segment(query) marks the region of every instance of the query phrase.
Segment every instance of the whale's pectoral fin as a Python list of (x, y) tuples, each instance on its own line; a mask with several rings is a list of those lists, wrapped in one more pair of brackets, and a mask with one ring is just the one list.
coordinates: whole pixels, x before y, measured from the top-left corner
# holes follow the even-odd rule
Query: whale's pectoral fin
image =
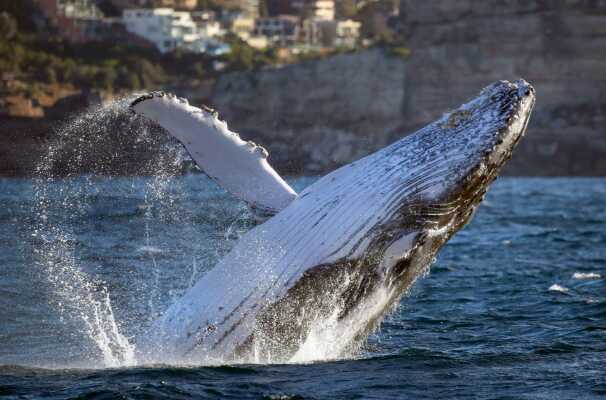
[(226, 123), (218, 119), (218, 113), (207, 107), (197, 108), (188, 104), (187, 100), (162, 92), (153, 92), (142, 96), (133, 101), (130, 107), (132, 111), (156, 122), (184, 145), (193, 159), (204, 172), (226, 190), (238, 198), (245, 201), (258, 214), (263, 216), (272, 215), (283, 209), (297, 197), (296, 193), (277, 173), (267, 162), (268, 153), (264, 148), (252, 142), (243, 141), (238, 134), (229, 130)]

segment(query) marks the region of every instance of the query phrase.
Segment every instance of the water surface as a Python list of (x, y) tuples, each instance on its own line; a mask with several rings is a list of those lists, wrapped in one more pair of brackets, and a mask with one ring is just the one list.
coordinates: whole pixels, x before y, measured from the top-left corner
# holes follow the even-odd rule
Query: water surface
[[(218, 260), (250, 226), (246, 208), (200, 174), (175, 178), (149, 177), (100, 178), (91, 176), (47, 182), (13, 179), (0, 182), (0, 396), (34, 398), (145, 398), (154, 397), (187, 398), (452, 398), (595, 398), (606, 395), (606, 179), (503, 179), (496, 182), (470, 225), (456, 235), (442, 250), (428, 277), (422, 278), (355, 357), (289, 365), (133, 366), (131, 339)], [(299, 178), (293, 181), (298, 190), (312, 182), (314, 178)]]

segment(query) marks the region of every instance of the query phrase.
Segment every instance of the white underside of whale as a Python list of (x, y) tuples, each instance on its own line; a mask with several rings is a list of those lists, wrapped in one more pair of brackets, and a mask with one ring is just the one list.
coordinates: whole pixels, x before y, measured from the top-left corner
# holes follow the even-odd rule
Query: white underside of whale
[[(138, 356), (147, 361), (180, 362), (220, 359), (231, 356), (252, 334), (259, 313), (285, 295), (306, 272), (317, 266), (364, 258), (375, 240), (402, 209), (420, 204), (435, 206), (436, 214), (456, 212), (456, 205), (438, 204), (451, 185), (466, 176), (484, 154), (495, 146), (496, 133), (507, 124), (485, 104), (490, 104), (492, 92), (487, 89), (482, 95), (420, 131), (360, 160), (345, 166), (323, 177), (296, 196), (294, 192), (249, 145), (227, 133), (227, 128), (217, 124), (210, 113), (186, 106), (176, 98), (163, 97), (161, 101), (147, 100), (136, 105), (136, 111), (155, 120), (181, 141), (204, 170), (228, 190), (251, 203), (281, 212), (245, 234), (225, 257), (157, 320), (137, 343)], [(431, 235), (434, 228), (430, 226), (422, 231), (403, 229), (387, 248), (377, 264), (384, 275), (410, 252), (420, 234)], [(524, 129), (531, 104), (523, 105), (507, 127), (514, 133)], [(444, 226), (435, 226), (435, 234), (439, 235)], [(447, 133), (443, 136), (435, 135), (437, 128)], [(204, 149), (204, 156), (195, 156)], [(378, 314), (384, 305), (377, 305)]]
[(183, 144), (199, 167), (213, 180), (236, 197), (247, 202), (252, 208), (269, 213), (275, 213), (286, 207), (296, 196), (295, 192), (275, 171), (267, 162), (268, 152), (263, 148), (250, 141), (245, 142), (235, 133), (229, 130), (226, 123), (218, 119), (216, 113), (209, 109), (202, 109), (189, 105), (187, 101), (172, 95), (159, 92), (144, 100), (133, 104), (132, 110), (158, 123)]

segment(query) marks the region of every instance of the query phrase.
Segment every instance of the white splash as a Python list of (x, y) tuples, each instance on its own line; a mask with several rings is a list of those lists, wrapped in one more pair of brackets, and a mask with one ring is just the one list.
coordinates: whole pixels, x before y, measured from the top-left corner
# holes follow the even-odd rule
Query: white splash
[(587, 273), (575, 272), (572, 276), (573, 279), (582, 280), (601, 279), (602, 275), (592, 272)]
[(383, 315), (385, 310), (393, 302), (392, 294), (386, 287), (382, 287), (377, 290), (343, 319), (339, 320), (340, 308), (336, 307), (333, 313), (326, 319), (318, 320), (313, 323), (310, 331), (305, 340), (289, 361), (291, 363), (305, 363), (332, 360), (356, 355), (363, 342), (356, 340), (361, 332), (375, 329), (378, 324), (368, 326), (369, 321), (378, 321)]
[[(32, 228), (32, 237), (35, 265), (42, 280), (42, 286), (60, 321), (76, 328), (69, 334), (83, 341), (82, 362), (89, 367), (111, 367), (130, 366), (136, 364), (134, 343), (124, 334), (124, 328), (114, 313), (109, 285), (94, 274), (84, 270), (84, 264), (79, 258), (78, 243), (80, 239), (74, 224), (80, 216), (89, 212), (91, 198), (103, 190), (96, 182), (94, 176), (82, 175), (93, 167), (93, 172), (103, 174), (111, 172), (121, 157), (129, 157), (128, 152), (112, 152), (109, 157), (105, 150), (121, 146), (131, 151), (142, 145), (147, 149), (162, 147), (164, 139), (130, 116), (127, 111), (128, 100), (121, 99), (104, 106), (93, 108), (70, 121), (57, 131), (57, 140), (49, 144), (47, 153), (37, 165), (34, 189), (35, 204), (33, 211), (36, 218)], [(181, 160), (177, 152), (165, 147), (157, 153), (148, 152), (154, 159), (142, 165), (143, 173), (153, 172), (154, 178), (145, 189), (145, 204), (138, 209), (143, 212), (147, 221), (159, 216), (151, 214), (152, 203), (167, 202), (162, 209), (171, 210), (172, 197), (168, 195), (167, 189), (173, 176), (180, 170)], [(147, 231), (147, 242), (138, 250), (152, 255), (154, 274), (159, 274), (153, 255), (162, 251), (160, 247), (152, 245)], [(156, 278), (154, 290), (147, 292), (152, 302), (159, 282)]]
[(550, 291), (556, 292), (565, 293), (569, 292), (569, 289), (565, 287), (558, 284), (553, 284), (547, 289)]

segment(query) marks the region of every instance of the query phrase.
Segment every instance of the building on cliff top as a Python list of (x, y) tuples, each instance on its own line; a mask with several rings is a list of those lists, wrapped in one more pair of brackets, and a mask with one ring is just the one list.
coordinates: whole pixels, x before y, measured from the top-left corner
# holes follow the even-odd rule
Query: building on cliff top
[(111, 18), (106, 18), (93, 0), (34, 0), (34, 4), (40, 9), (47, 21), (52, 33), (57, 33), (66, 40), (77, 43), (108, 40), (134, 44), (143, 47), (151, 47), (151, 43), (137, 36), (130, 34), (123, 25), (121, 19)]
[(153, 43), (160, 52), (164, 53), (172, 51), (178, 48), (185, 48), (195, 52), (204, 52), (212, 48), (223, 54), (226, 50), (224, 44), (219, 43), (215, 38), (223, 32), (216, 21), (209, 20), (195, 21), (190, 12), (184, 11), (176, 11), (171, 8), (156, 8), (152, 9), (141, 8), (137, 9), (128, 9), (124, 10), (122, 19), (128, 31)]
[(198, 7), (199, 1), (197, 0), (111, 0), (112, 3), (117, 7), (121, 9), (134, 8), (173, 8), (179, 10), (193, 10)]

